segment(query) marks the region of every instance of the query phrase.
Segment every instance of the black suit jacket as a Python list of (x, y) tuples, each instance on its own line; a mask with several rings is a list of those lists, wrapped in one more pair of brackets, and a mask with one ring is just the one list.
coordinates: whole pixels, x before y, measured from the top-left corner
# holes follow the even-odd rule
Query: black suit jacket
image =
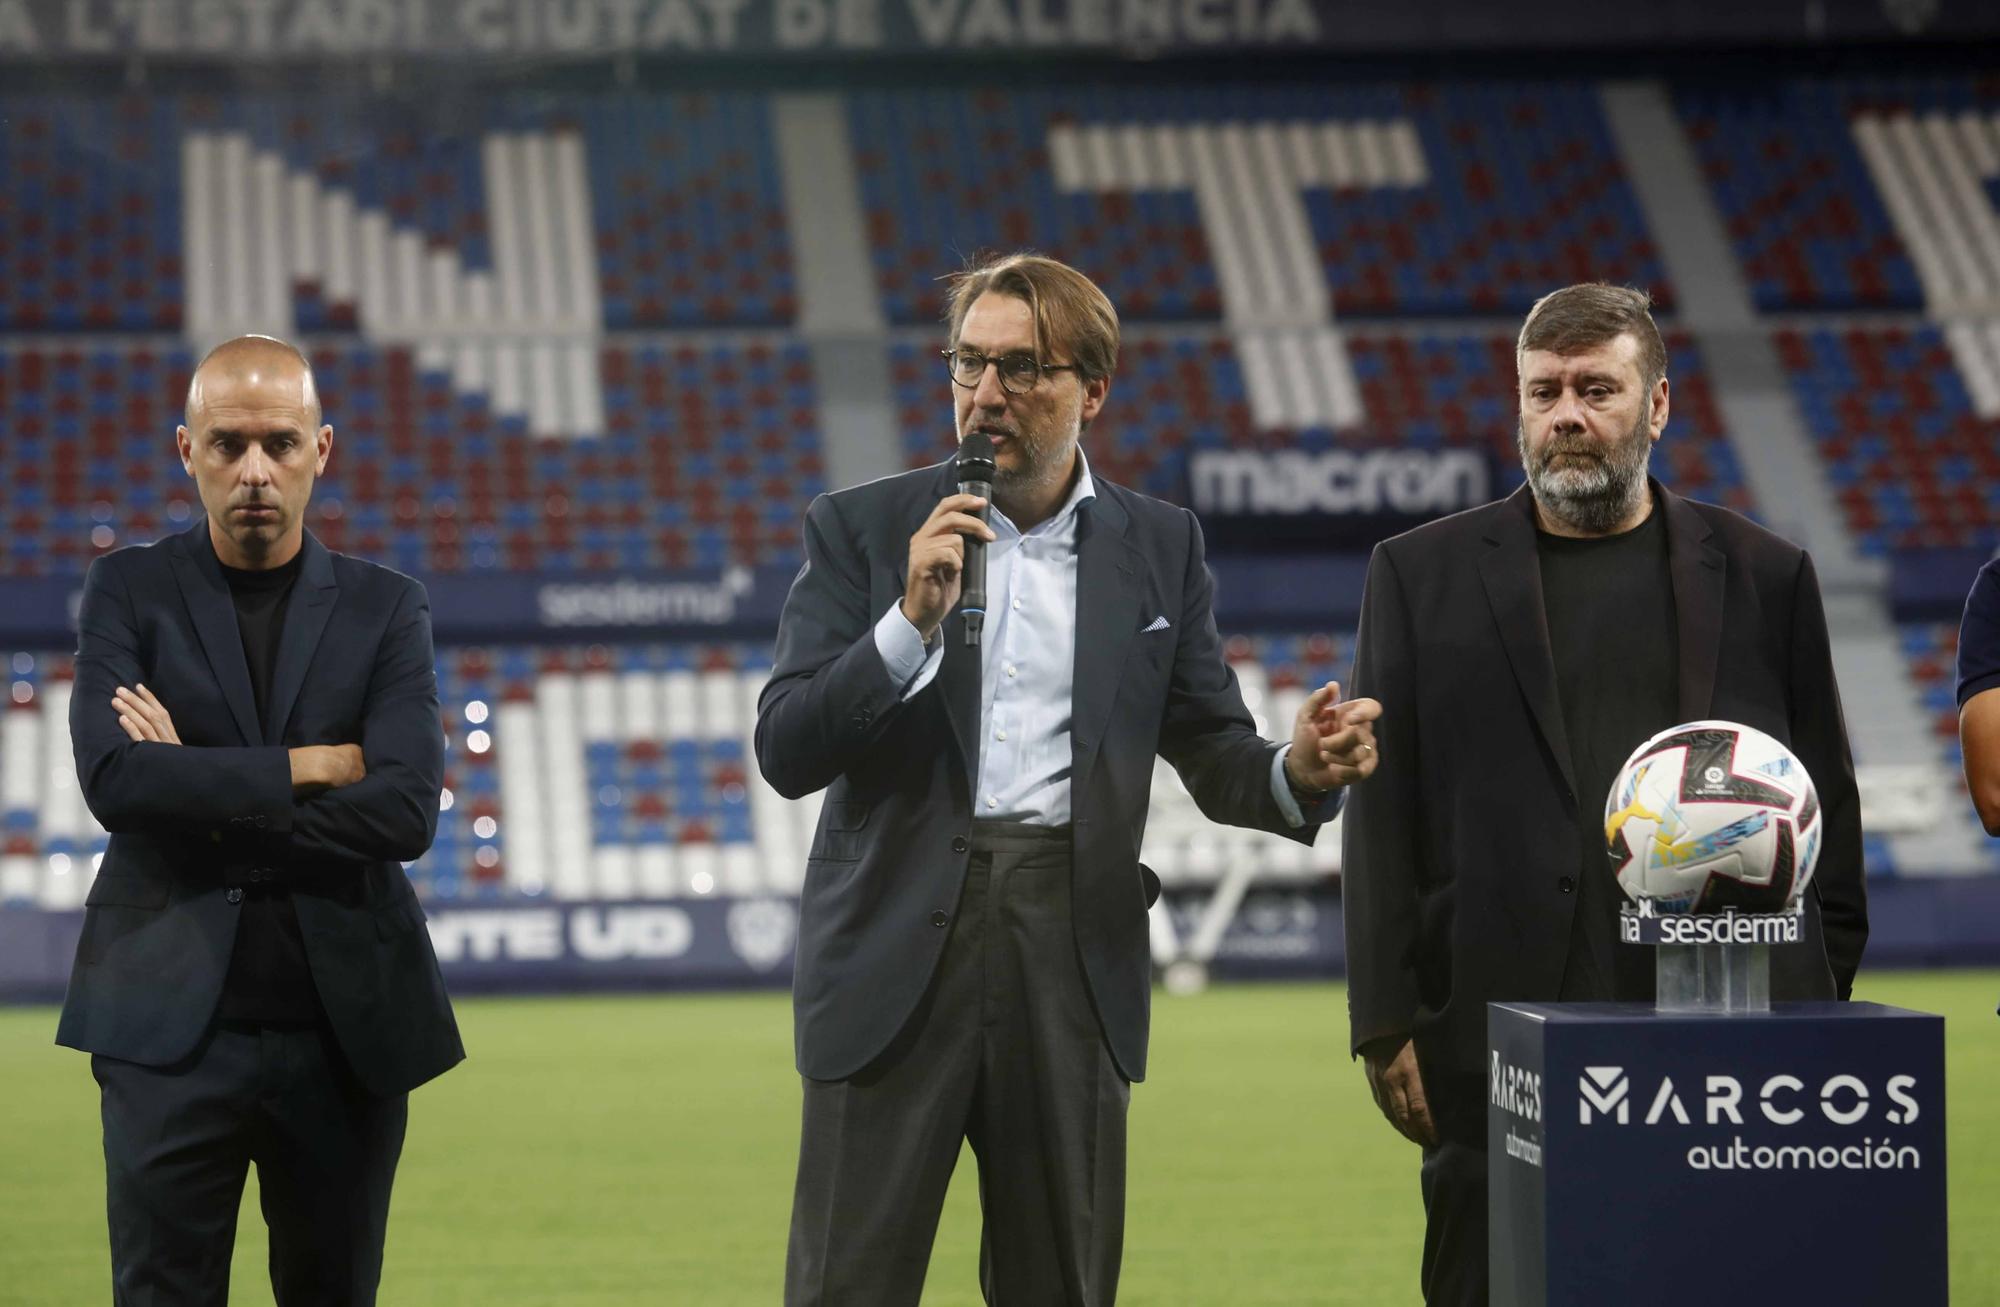
[[(977, 758), (980, 665), (956, 611), (943, 623), (944, 664), (926, 688), (902, 703), (874, 641), (873, 626), (903, 596), (909, 539), (956, 484), (949, 462), (820, 497), (808, 508), (805, 563), (789, 594), (780, 624), (772, 677), (760, 699), (755, 745), (763, 775), (788, 798), (828, 789), (807, 865), (795, 977), (795, 1043), (800, 1073), (815, 1079), (845, 1079), (880, 1054), (904, 1023), (929, 983), (948, 933), (932, 920), (955, 911), (966, 868)], [(1311, 842), (1332, 803), (1289, 828), (1270, 790), (1274, 744), (1258, 735), (1217, 637), (1200, 528), (1191, 513), (1098, 479), (1080, 525), (1072, 741), (1073, 908), (1077, 946), (1109, 1048), (1128, 1079), (1144, 1077), (1151, 972), (1146, 913), (1159, 885), (1138, 862), (1156, 752), (1174, 765), (1207, 817)], [(1158, 616), (1169, 620), (1164, 630), (1142, 633)]]
[[(63, 1045), (147, 1065), (173, 1064), (192, 1050), (214, 1015), (234, 945), (238, 912), (230, 890), (272, 878), (291, 890), (312, 976), (334, 1034), (360, 1082), (377, 1095), (404, 1091), (446, 1070), (465, 1055), (420, 908), (400, 864), (422, 856), (436, 831), (443, 755), (427, 597), (419, 582), (385, 568), (330, 552), (308, 533), (275, 664), (266, 729), (260, 726), (232, 600), (203, 520), (181, 535), (107, 555), (93, 563), (85, 583), (69, 722), (83, 795), (111, 839), (93, 886), (56, 1040)], [(290, 785), (289, 747), (359, 742), (368, 775), (355, 785), (295, 799)], [(183, 744), (133, 742), (117, 723), (113, 689), (142, 682), (166, 705)]]
[[(1575, 792), (1543, 603), (1531, 492), (1525, 487), (1508, 499), (1428, 524), (1377, 546), (1370, 563), (1357, 648), (1354, 693), (1381, 700), (1379, 770), (1351, 799), (1343, 836), (1343, 887), (1353, 1048), (1383, 1036), (1413, 1034), (1426, 1089), (1446, 1131), (1476, 1143), (1484, 1140), (1486, 1002), (1493, 1000), (1552, 1001), (1557, 997), (1577, 898), (1558, 886), (1579, 864), (1577, 805), (1598, 813), (1605, 797)], [(1679, 650), (1679, 720), (1724, 719), (1756, 727), (1789, 746), (1806, 766), (1824, 806), (1825, 839), (1805, 909), (1805, 942), (1772, 950), (1774, 998), (1847, 997), (1867, 933), (1858, 799), (1815, 573), (1805, 552), (1732, 512), (1672, 495), (1654, 483), (1668, 535)]]

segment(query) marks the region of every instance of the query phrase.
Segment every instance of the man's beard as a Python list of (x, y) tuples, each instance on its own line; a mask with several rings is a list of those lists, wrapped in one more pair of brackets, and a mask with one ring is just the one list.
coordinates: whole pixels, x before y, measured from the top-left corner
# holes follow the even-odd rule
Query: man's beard
[(1008, 504), (1030, 499), (1062, 482), (1071, 470), (1072, 462), (1070, 455), (1079, 434), (1079, 411), (1048, 415), (1045, 421), (1031, 425), (1025, 423), (1013, 425), (1011, 443), (1016, 453), (1018, 467), (997, 467), (994, 481), (995, 499), (1006, 512)]
[[(1553, 517), (1587, 536), (1609, 534), (1634, 515), (1647, 492), (1647, 475), (1651, 448), (1649, 395), (1636, 422), (1626, 435), (1606, 447), (1586, 436), (1554, 437), (1538, 451), (1529, 450), (1524, 425), (1517, 428), (1517, 444), (1529, 484), (1538, 503)], [(1554, 459), (1563, 454), (1588, 455), (1588, 462), (1567, 461), (1560, 467), (1550, 467)]]

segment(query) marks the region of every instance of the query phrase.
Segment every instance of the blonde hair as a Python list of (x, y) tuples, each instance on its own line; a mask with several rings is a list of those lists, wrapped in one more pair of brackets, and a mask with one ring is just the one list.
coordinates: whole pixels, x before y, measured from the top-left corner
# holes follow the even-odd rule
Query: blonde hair
[(1063, 361), (1050, 356), (1065, 353), (1085, 381), (1108, 377), (1116, 371), (1120, 341), (1118, 313), (1100, 288), (1081, 272), (1057, 260), (1030, 252), (1017, 252), (978, 261), (950, 277), (946, 305), (950, 342), (955, 349), (966, 313), (982, 294), (993, 292), (1018, 298), (1029, 306), (1035, 323), (1035, 347), (1040, 362)]

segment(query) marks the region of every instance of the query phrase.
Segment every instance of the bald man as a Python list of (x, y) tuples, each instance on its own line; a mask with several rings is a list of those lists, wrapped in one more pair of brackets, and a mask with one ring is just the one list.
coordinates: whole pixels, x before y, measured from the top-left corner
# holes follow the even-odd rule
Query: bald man
[(224, 1306), (246, 1168), (256, 1164), (278, 1307), (348, 1307), (376, 1301), (391, 1184), (405, 1131), (408, 1091), (459, 1062), (464, 1053), (419, 906), (401, 866), (429, 848), (439, 809), (443, 752), (426, 592), (411, 577), (328, 551), (303, 528), (305, 510), (332, 448), (308, 361), (290, 344), (251, 336), (222, 344), (195, 369), (176, 446), (206, 513), (188, 532), (97, 559), (85, 580), (70, 725), (83, 795), (110, 838), (88, 905), (56, 1041), (88, 1053), (100, 1090), (115, 1304)]

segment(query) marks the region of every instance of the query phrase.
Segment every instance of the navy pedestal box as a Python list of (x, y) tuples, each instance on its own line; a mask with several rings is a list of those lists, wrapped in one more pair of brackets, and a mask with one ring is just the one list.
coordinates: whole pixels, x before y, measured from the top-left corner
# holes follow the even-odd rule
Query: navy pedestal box
[(1943, 1018), (1869, 1003), (1782, 1004), (1756, 1015), (1663, 1014), (1644, 1004), (1489, 1004), (1490, 1257), (1493, 1307), (1778, 1307), (1795, 1303), (1866, 1307), (1940, 1307), (1948, 1301)]

